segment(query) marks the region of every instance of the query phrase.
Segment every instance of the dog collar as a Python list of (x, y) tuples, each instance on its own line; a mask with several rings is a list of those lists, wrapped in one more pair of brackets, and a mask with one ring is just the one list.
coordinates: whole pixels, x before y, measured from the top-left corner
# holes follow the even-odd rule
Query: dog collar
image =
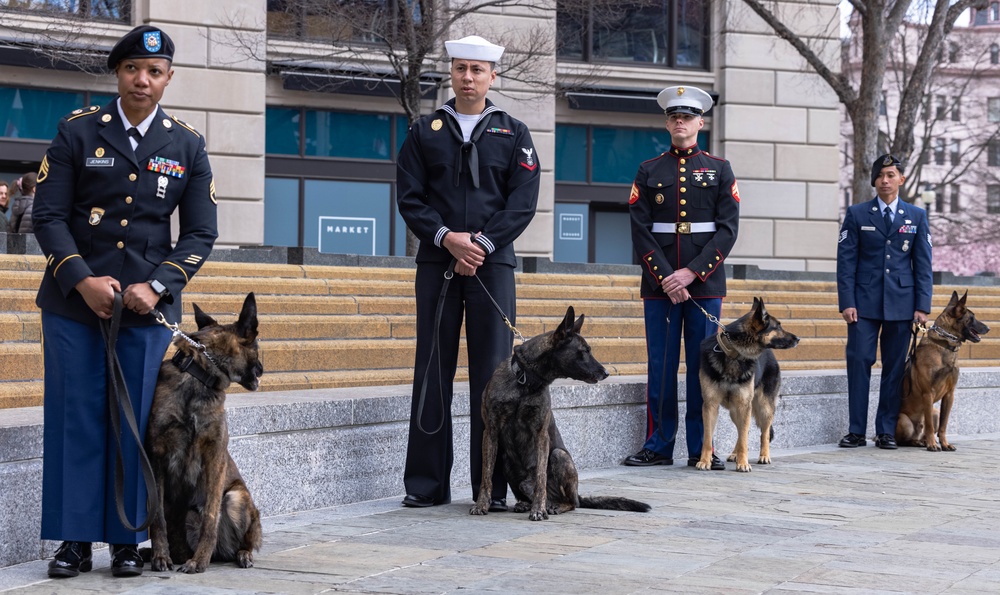
[(172, 363), (178, 367), (178, 369), (191, 375), (197, 379), (210, 389), (215, 390), (220, 390), (224, 388), (223, 379), (219, 376), (212, 374), (197, 362), (195, 360), (194, 356), (178, 350), (171, 359)]
[[(529, 368), (523, 363), (515, 351), (512, 355), (510, 362), (511, 369), (518, 384), (523, 386), (529, 390), (536, 390), (545, 385), (544, 379), (539, 378), (537, 374), (531, 372)], [(528, 375), (536, 377), (533, 381)]]
[(731, 359), (738, 359), (739, 354), (732, 344), (728, 336), (724, 332), (716, 335), (718, 344), (724, 354)]
[[(961, 346), (962, 339), (942, 329), (935, 324), (930, 327), (929, 330), (934, 332), (947, 341), (947, 348), (954, 352), (957, 352)], [(957, 344), (951, 345), (952, 341), (957, 342)]]

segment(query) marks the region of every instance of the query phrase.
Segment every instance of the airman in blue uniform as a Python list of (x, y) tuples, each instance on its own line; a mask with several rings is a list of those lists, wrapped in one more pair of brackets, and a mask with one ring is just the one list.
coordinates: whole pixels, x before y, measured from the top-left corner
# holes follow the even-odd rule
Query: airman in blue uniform
[(871, 369), (876, 360), (877, 347), (881, 345), (882, 367), (879, 400), (875, 422), (875, 445), (884, 449), (897, 448), (894, 435), (900, 406), (900, 392), (912, 322), (925, 323), (930, 312), (932, 293), (932, 240), (925, 211), (899, 199), (899, 189), (905, 180), (900, 160), (890, 154), (876, 158), (871, 171), (871, 183), (878, 193), (875, 199), (848, 207), (838, 240), (837, 275), (839, 308), (848, 326), (848, 340), (846, 349), (849, 401), (849, 430), (838, 445), (851, 448), (866, 445)]
[[(642, 269), (641, 295), (643, 299), (647, 352), (647, 439), (641, 450), (623, 460), (629, 466), (671, 465), (678, 420), (677, 372), (679, 367), (682, 334), (685, 347), (687, 390), (685, 422), (689, 466), (694, 467), (700, 456), (704, 431), (702, 416), (702, 396), (699, 375), (699, 349), (704, 338), (717, 332), (717, 326), (704, 315), (699, 306), (717, 318), (721, 315), (722, 300), (726, 293), (725, 262), (737, 238), (739, 214), (739, 190), (729, 162), (700, 150), (696, 138), (704, 123), (702, 115), (714, 105), (710, 95), (697, 87), (681, 86), (665, 88), (657, 98), (665, 112), (672, 143), (670, 150), (640, 165), (629, 199), (633, 247)], [(725, 464), (713, 454), (711, 469), (722, 470)]]
[[(171, 323), (181, 320), (181, 291), (208, 257), (218, 233), (213, 178), (203, 137), (189, 126), (163, 112), (158, 103), (172, 76), (173, 43), (166, 33), (153, 26), (139, 26), (126, 35), (114, 46), (107, 63), (117, 76), (119, 97), (107, 105), (78, 109), (64, 117), (40, 167), (33, 213), (36, 237), (48, 261), (35, 302), (41, 308), (44, 355), (44, 452), (41, 538), (63, 541), (47, 571), (51, 577), (70, 577), (92, 569), (91, 542), (112, 543), (112, 572), (116, 577), (141, 575), (143, 563), (135, 548), (147, 535), (127, 530), (118, 519), (113, 488), (116, 451), (108, 416), (105, 350), (98, 320), (112, 317), (114, 292), (122, 292), (124, 308), (117, 351), (140, 430), (144, 434), (159, 367), (171, 339), (171, 331), (155, 322), (149, 311), (156, 306)], [(137, 444), (123, 435), (124, 505), (131, 524), (136, 527), (145, 520), (146, 493), (139, 469)], [(172, 243), (170, 217), (179, 210), (179, 235)]]

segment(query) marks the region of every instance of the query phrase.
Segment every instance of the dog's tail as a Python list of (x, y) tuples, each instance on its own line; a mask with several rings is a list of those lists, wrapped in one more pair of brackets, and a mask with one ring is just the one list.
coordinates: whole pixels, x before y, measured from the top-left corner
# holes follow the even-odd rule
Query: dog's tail
[(584, 508), (608, 510), (615, 510), (633, 512), (648, 512), (652, 509), (648, 504), (622, 497), (581, 497), (579, 499), (579, 507)]

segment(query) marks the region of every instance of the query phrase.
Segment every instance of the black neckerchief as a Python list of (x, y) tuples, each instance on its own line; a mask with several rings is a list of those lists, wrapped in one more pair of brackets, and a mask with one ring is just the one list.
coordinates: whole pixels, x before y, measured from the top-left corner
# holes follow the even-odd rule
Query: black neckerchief
[(457, 155), (454, 170), (454, 186), (461, 186), (461, 177), (467, 161), (474, 189), (480, 187), (479, 157), (476, 143), (486, 129), (486, 123), (490, 120), (489, 116), (495, 112), (503, 112), (487, 99), (485, 108), (471, 134), (469, 141), (464, 140), (454, 107), (456, 101), (452, 99), (439, 109), (451, 115), (454, 126), (452, 130), (457, 131), (458, 139), (462, 143), (461, 148)]
[(178, 367), (183, 372), (190, 374), (201, 382), (210, 389), (215, 390), (221, 390), (225, 388), (223, 376), (213, 374), (195, 360), (194, 356), (178, 350), (171, 359), (172, 363)]
[(530, 369), (516, 351), (512, 355), (510, 362), (511, 369), (515, 376), (517, 382), (529, 392), (536, 392), (546, 385), (548, 382)]

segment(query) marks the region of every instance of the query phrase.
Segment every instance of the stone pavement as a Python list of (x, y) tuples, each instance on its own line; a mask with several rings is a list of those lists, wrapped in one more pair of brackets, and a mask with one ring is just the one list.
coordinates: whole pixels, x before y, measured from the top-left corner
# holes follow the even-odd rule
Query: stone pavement
[(609, 468), (586, 472), (581, 476), (581, 492), (588, 495), (623, 495), (651, 503), (653, 511), (647, 514), (579, 510), (540, 522), (529, 522), (525, 514), (501, 513), (471, 518), (469, 496), (433, 509), (403, 509), (395, 498), (264, 519), (265, 543), (252, 570), (214, 563), (204, 575), (148, 572), (136, 579), (112, 579), (106, 549), (95, 554), (95, 570), (76, 579), (46, 580), (46, 560), (0, 569), (0, 590), (22, 593), (161, 593), (165, 594), (310, 593), (549, 593), (553, 594), (676, 593), (1000, 593), (1000, 475), (994, 462), (1000, 458), (1000, 434), (955, 439), (958, 452), (934, 453), (912, 448), (884, 452), (872, 446), (851, 450), (831, 446), (774, 452), (773, 466), (754, 465), (753, 472), (704, 472), (685, 467)]

